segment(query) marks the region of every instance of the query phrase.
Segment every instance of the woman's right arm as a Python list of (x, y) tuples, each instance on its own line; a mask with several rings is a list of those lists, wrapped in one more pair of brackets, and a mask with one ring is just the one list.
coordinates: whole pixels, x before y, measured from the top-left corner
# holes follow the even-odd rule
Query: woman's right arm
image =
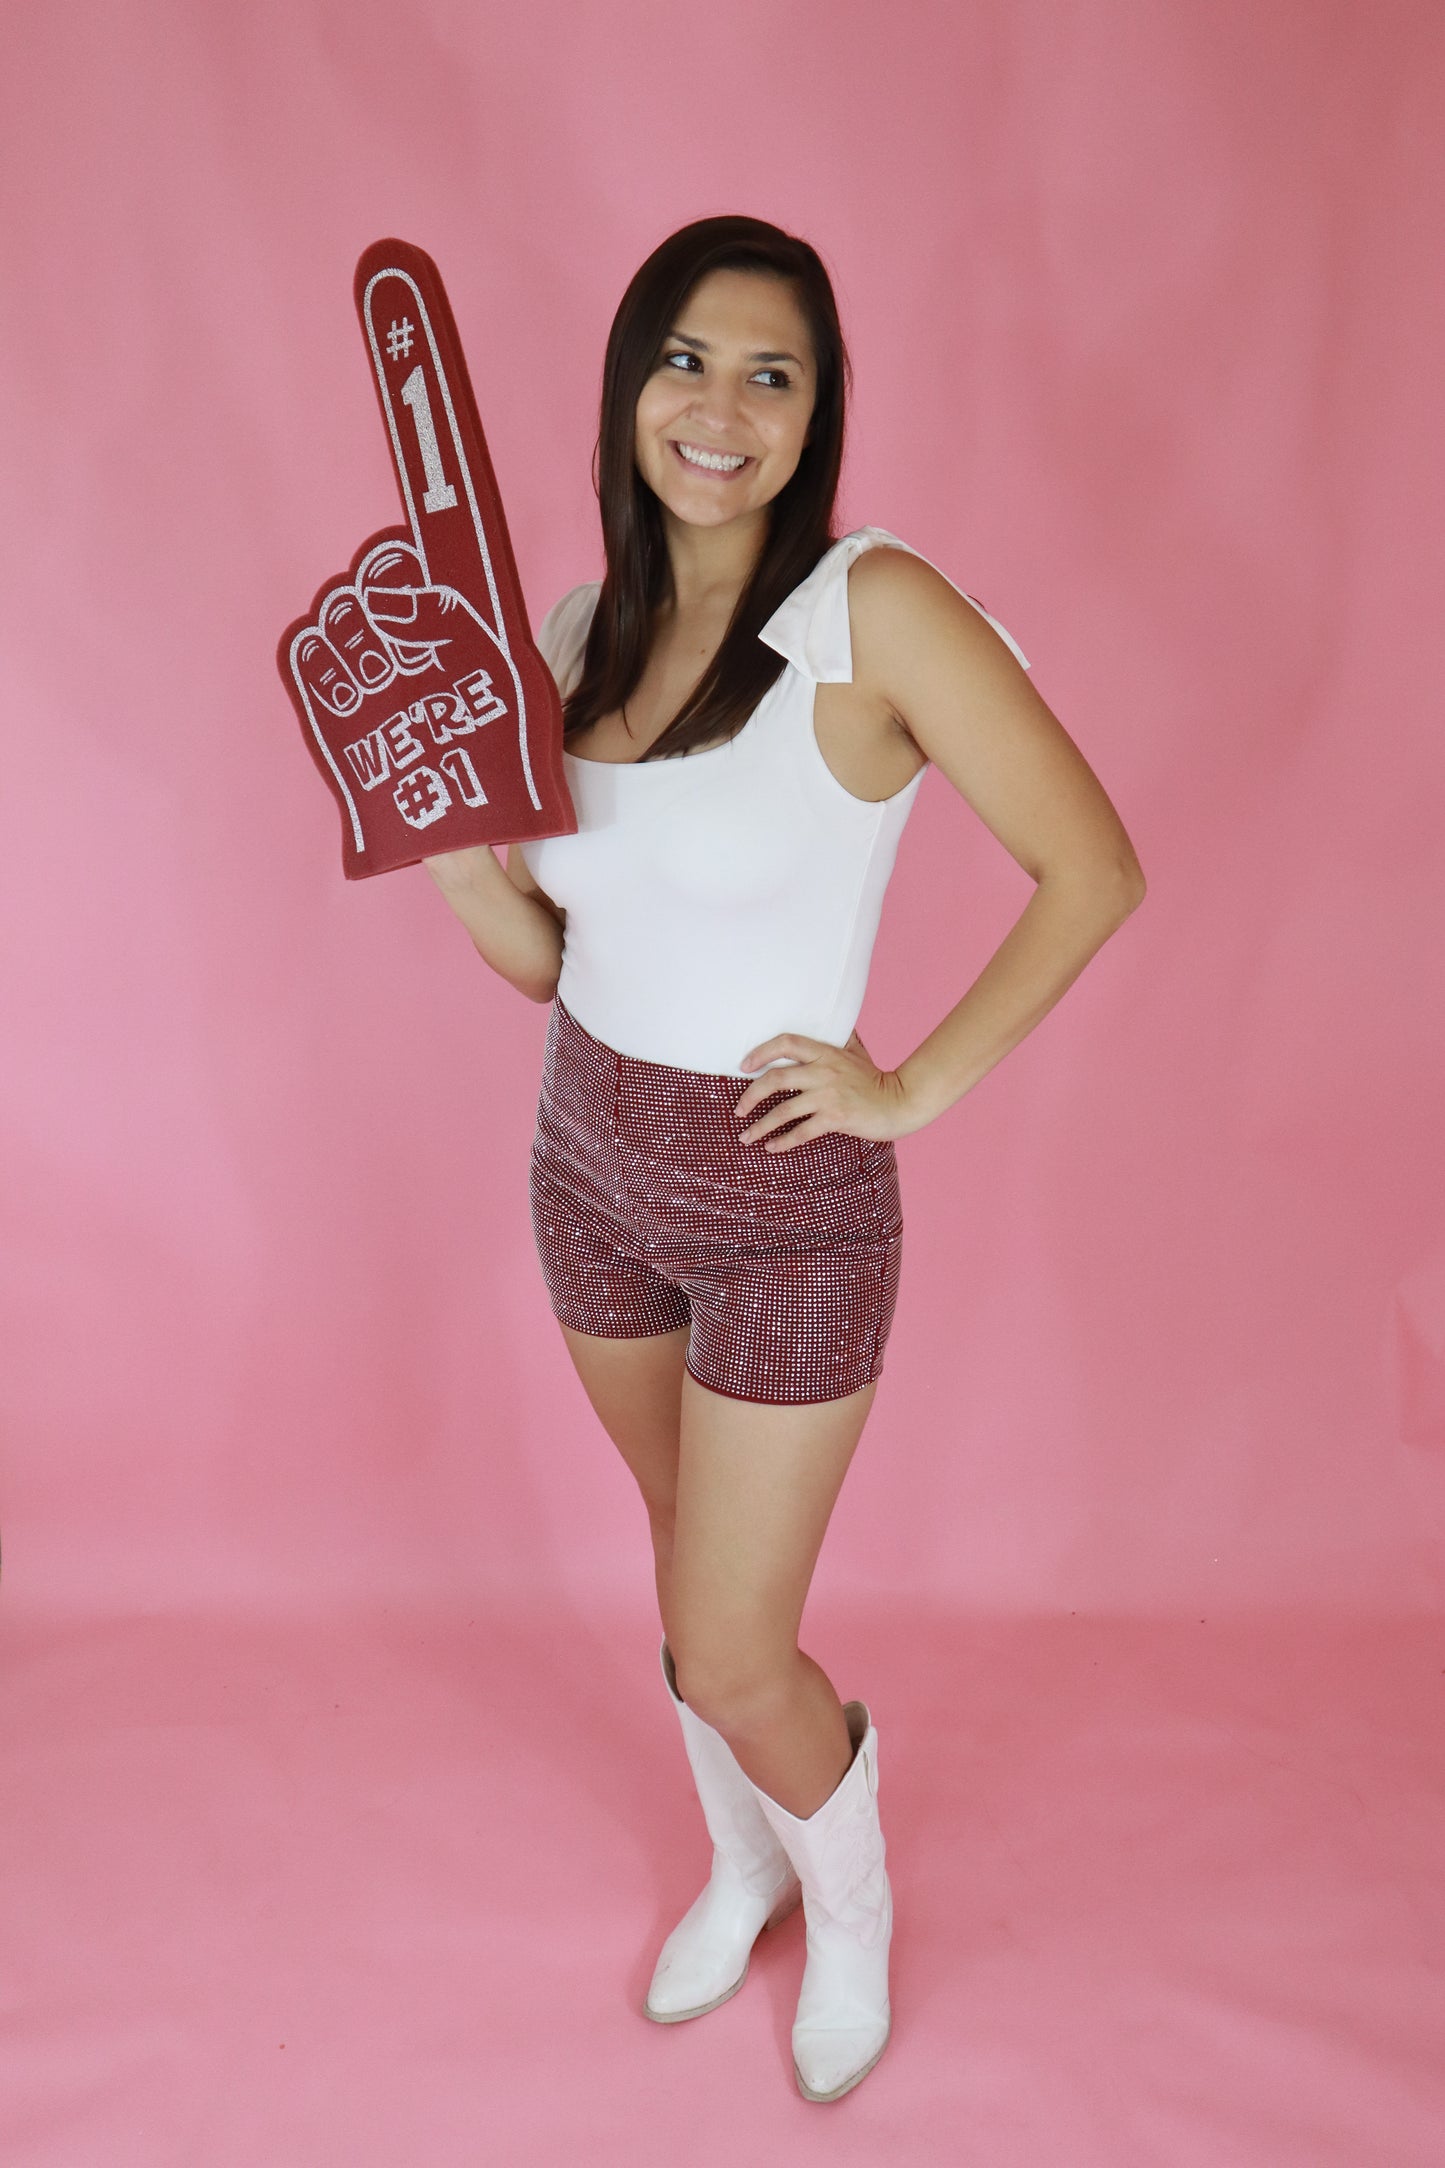
[(531, 879), (518, 846), (511, 844), (505, 868), (491, 846), (481, 845), (424, 859), (426, 869), (486, 962), (533, 1002), (551, 1002), (560, 976), (565, 914)]
[[(505, 867), (491, 846), (478, 846), (423, 859), (426, 869), (469, 934), (479, 954), (502, 976), (532, 1001), (550, 1003), (559, 981), (566, 914), (532, 879), (517, 843), (508, 845)], [(537, 647), (562, 692), (575, 671), (600, 586), (599, 581), (571, 588), (550, 607), (537, 630)]]

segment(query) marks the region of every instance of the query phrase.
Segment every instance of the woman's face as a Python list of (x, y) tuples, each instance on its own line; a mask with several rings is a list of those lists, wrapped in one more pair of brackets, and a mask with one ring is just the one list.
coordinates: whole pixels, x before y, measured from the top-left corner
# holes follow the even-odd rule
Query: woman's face
[[(780, 492), (795, 471), (807, 434), (816, 395), (816, 369), (807, 326), (790, 279), (748, 271), (722, 268), (703, 277), (683, 302), (636, 406), (635, 447), (636, 468), (667, 509), (686, 524), (720, 527), (742, 514), (755, 513)], [(722, 466), (703, 463), (722, 455)]]

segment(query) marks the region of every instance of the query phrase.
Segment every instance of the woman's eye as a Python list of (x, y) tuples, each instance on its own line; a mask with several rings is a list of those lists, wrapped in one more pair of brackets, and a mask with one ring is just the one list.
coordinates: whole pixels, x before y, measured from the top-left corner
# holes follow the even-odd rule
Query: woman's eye
[[(678, 363), (696, 363), (701, 367), (700, 357), (687, 350), (676, 350), (663, 354), (662, 365), (667, 369)], [(777, 381), (767, 388), (788, 388), (791, 380), (785, 371), (771, 367), (754, 372), (760, 376), (769, 376)], [(688, 373), (675, 369), (673, 373)]]

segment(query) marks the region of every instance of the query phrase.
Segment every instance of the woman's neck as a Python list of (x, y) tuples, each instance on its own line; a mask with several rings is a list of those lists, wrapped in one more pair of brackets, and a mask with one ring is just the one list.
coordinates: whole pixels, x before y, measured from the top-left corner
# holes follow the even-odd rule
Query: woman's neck
[(670, 558), (675, 615), (682, 616), (713, 611), (725, 605), (729, 611), (754, 568), (767, 538), (767, 509), (743, 516), (713, 529), (678, 520), (664, 508), (664, 531)]

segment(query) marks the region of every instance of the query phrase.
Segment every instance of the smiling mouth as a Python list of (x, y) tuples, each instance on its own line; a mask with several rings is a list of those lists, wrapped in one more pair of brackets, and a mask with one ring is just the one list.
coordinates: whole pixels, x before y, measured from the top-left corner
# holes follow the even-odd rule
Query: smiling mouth
[(742, 472), (754, 462), (746, 455), (712, 452), (705, 447), (695, 446), (679, 440), (669, 440), (674, 453), (690, 472), (709, 475), (725, 479)]

